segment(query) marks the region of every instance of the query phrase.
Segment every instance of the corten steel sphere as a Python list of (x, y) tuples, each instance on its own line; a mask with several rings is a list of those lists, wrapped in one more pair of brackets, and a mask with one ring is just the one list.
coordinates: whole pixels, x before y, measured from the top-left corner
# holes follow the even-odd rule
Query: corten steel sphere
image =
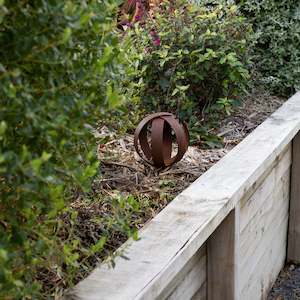
[[(135, 131), (134, 140), (134, 145), (137, 152), (140, 157), (149, 164), (159, 168), (163, 167), (167, 167), (181, 160), (187, 150), (189, 142), (189, 134), (187, 126), (185, 123), (180, 123), (176, 117), (170, 113), (164, 112), (152, 114), (146, 117), (140, 122)], [(176, 155), (172, 158), (172, 132), (174, 132), (176, 138), (176, 142), (178, 146), (178, 150)]]

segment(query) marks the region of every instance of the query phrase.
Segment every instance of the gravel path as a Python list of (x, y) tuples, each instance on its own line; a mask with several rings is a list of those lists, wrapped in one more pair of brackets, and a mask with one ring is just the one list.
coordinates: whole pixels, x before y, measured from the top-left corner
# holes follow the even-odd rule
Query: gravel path
[(293, 265), (288, 265), (282, 270), (277, 279), (273, 287), (268, 296), (267, 300), (300, 300), (300, 265), (297, 266)]

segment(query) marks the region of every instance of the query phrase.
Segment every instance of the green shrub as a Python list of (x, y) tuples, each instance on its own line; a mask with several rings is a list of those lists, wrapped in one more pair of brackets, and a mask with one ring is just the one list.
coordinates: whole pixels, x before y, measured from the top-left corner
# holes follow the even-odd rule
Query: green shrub
[[(60, 223), (57, 218), (57, 214), (73, 212), (68, 208), (68, 201), (75, 195), (83, 197), (90, 185), (90, 181), (97, 171), (98, 163), (95, 157), (94, 141), (91, 128), (107, 110), (112, 109), (122, 101), (118, 93), (118, 83), (125, 72), (122, 63), (123, 59), (118, 44), (118, 39), (113, 30), (113, 13), (118, 4), (116, 0), (90, 1), (78, 0), (61, 1), (57, 0), (7, 1), (1, 0), (0, 5), (0, 194), (0, 299), (41, 298), (40, 291), (46, 273), (38, 273), (42, 270), (55, 270), (60, 274), (78, 268), (78, 255), (77, 250), (80, 246), (80, 240), (67, 239), (64, 243), (58, 237)], [(104, 241), (100, 239), (96, 250), (100, 251)]]
[(128, 58), (135, 70), (132, 76), (133, 88), (141, 99), (142, 104), (150, 110), (165, 110), (177, 112), (182, 118), (189, 118), (205, 108), (214, 104), (228, 112), (240, 93), (245, 89), (250, 74), (247, 69), (248, 63), (249, 41), (251, 37), (251, 29), (233, 5), (220, 5), (212, 6), (201, 4), (194, 6), (182, 1), (175, 1), (172, 6), (164, 4), (157, 11), (155, 18), (148, 20), (145, 24), (134, 26), (134, 30), (129, 30), (127, 38), (132, 46), (128, 54)]
[(291, 95), (295, 90), (300, 88), (300, 8), (298, 0), (289, 0), (285, 1), (275, 0), (263, 0), (259, 1), (253, 0), (243, 0), (238, 2), (244, 14), (253, 24), (253, 28), (255, 32), (257, 43), (256, 43), (254, 60), (257, 66), (257, 70), (261, 73), (263, 82), (273, 93), (281, 95)]

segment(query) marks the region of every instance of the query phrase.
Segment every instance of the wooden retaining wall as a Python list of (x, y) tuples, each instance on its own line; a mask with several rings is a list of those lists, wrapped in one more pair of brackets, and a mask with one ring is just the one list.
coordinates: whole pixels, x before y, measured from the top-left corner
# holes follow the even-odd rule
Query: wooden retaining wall
[(300, 92), (288, 100), (288, 101), (228, 154), (179, 195), (150, 222), (140, 232), (141, 241), (135, 242), (129, 241), (124, 245), (125, 254), (129, 259), (116, 258), (116, 268), (112, 269), (105, 264), (95, 269), (93, 273), (65, 296), (69, 299), (96, 300), (158, 299), (195, 300), (248, 300), (264, 299), (285, 262), (288, 247), (288, 260), (300, 261), (300, 134), (297, 134), (300, 128)]

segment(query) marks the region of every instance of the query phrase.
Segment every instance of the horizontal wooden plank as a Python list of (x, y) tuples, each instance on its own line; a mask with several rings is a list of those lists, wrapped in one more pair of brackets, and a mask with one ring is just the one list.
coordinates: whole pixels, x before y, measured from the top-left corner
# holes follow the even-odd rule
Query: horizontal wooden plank
[(279, 221), (276, 227), (277, 230), (271, 235), (270, 234), (263, 245), (264, 250), (257, 253), (259, 259), (255, 262), (253, 262), (254, 266), (252, 266), (253, 271), (242, 279), (243, 284), (240, 298), (244, 300), (265, 299), (268, 291), (276, 279), (281, 269), (284, 265), (286, 254), (287, 228), (288, 218), (287, 216)]
[[(260, 199), (264, 203), (259, 211), (253, 216), (251, 220), (241, 233), (240, 238), (240, 242), (241, 268), (245, 271), (243, 272), (249, 273), (249, 269), (245, 269), (246, 262), (253, 263), (253, 257), (257, 256), (257, 251), (261, 243), (263, 243), (266, 236), (267, 229), (275, 230), (276, 226), (274, 227), (278, 222), (278, 220), (288, 216), (289, 198), (289, 171), (288, 169), (283, 177), (283, 180), (278, 182), (277, 186), (273, 186), (273, 191), (271, 195), (269, 195), (267, 199)], [(243, 212), (241, 209), (241, 217), (243, 217)]]
[[(249, 274), (255, 265), (256, 257), (260, 257), (258, 253), (262, 247), (262, 251), (266, 250), (264, 241), (267, 236), (268, 231), (275, 230), (278, 222), (282, 219), (288, 217), (288, 208), (289, 200), (287, 195), (284, 199), (280, 194), (281, 192), (274, 196), (274, 201), (278, 203), (277, 207), (273, 207), (257, 215), (255, 219), (242, 233), (240, 239), (241, 242), (240, 247), (240, 257), (241, 255), (240, 264), (242, 273)], [(285, 188), (281, 190), (286, 190)], [(261, 246), (262, 243), (264, 246)]]
[(277, 111), (223, 158), (177, 197), (159, 214), (140, 231), (140, 242), (129, 243), (125, 254), (130, 260), (116, 259), (116, 267), (112, 270), (105, 263), (95, 270), (90, 276), (75, 287), (69, 295), (77, 299), (102, 300), (111, 299), (115, 300), (138, 299), (157, 299), (165, 288), (175, 277), (228, 214), (246, 193), (257, 188), (256, 183), (266, 171), (276, 164), (276, 160), (295, 135), (300, 130), (300, 92), (291, 98)]
[[(274, 188), (274, 192), (266, 199), (262, 199), (265, 204), (253, 217), (253, 218), (242, 232), (240, 238), (241, 245), (240, 250), (241, 262), (240, 282), (242, 290), (247, 290), (253, 278), (262, 277), (265, 273), (270, 275), (270, 270), (260, 268), (260, 264), (262, 264), (262, 257), (274, 247), (274, 240), (282, 240), (286, 241), (287, 229), (287, 222), (283, 221), (288, 219), (289, 195), (289, 170), (287, 170), (279, 184)], [(286, 250), (284, 250), (280, 257), (285, 256)]]
[[(249, 239), (252, 243), (248, 242), (241, 245), (241, 261), (240, 270), (241, 286), (245, 285), (252, 274), (256, 274), (257, 270), (256, 270), (258, 262), (261, 257), (270, 246), (272, 248), (273, 238), (277, 238), (280, 239), (279, 232), (283, 229), (278, 227), (281, 222), (283, 220), (288, 218), (288, 211), (287, 206), (284, 206), (277, 216), (277, 219), (273, 219), (271, 223), (265, 228), (264, 227), (258, 228), (259, 231), (250, 233)], [(287, 223), (285, 229), (283, 230), (287, 231)], [(245, 237), (242, 238), (245, 239)]]
[[(290, 143), (286, 151), (282, 156), (277, 165), (275, 165), (262, 181), (255, 192), (248, 198), (241, 200), (241, 212), (242, 214), (240, 222), (240, 231), (242, 232), (244, 229), (256, 214), (265, 204), (266, 200), (270, 195), (274, 194), (274, 187), (278, 189), (278, 184), (280, 184), (283, 176), (290, 169), (291, 163), (291, 148)], [(285, 180), (289, 182), (289, 177), (284, 176)]]
[(202, 247), (200, 253), (197, 252), (197, 257), (193, 258), (188, 264), (190, 269), (186, 272), (184, 268), (178, 275), (175, 282), (176, 287), (172, 291), (170, 295), (166, 298), (162, 293), (160, 296), (161, 299), (175, 300), (182, 299), (191, 299), (196, 293), (206, 282), (207, 277), (206, 272), (207, 267), (206, 246)]

